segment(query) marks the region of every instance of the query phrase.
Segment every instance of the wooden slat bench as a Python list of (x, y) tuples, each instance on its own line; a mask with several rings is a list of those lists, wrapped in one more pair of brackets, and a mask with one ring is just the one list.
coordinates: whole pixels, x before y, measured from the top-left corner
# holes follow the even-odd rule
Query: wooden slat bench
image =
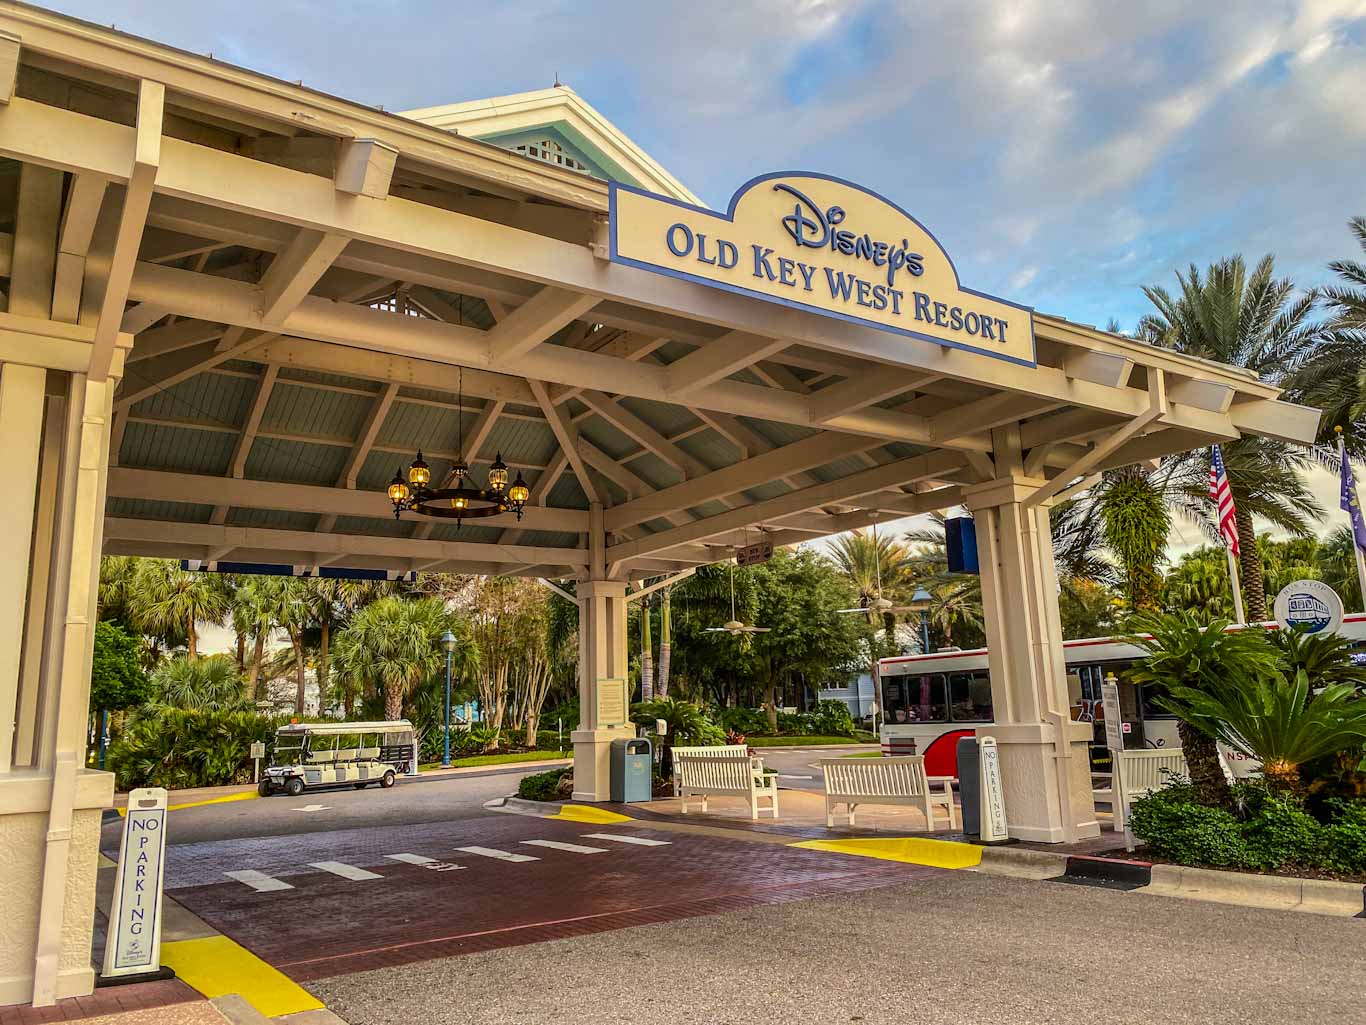
[(715, 745), (711, 746), (676, 746), (672, 748), (673, 763), (675, 767), (673, 779), (674, 795), (679, 796), (679, 778), (676, 767), (678, 757), (692, 757), (703, 756), (732, 758), (745, 761), (750, 759), (749, 748), (745, 745)]
[(824, 776), (827, 826), (833, 827), (836, 806), (847, 805), (849, 826), (854, 826), (856, 808), (861, 804), (910, 805), (920, 808), (925, 815), (928, 831), (935, 828), (933, 809), (937, 805), (945, 807), (949, 818), (949, 828), (955, 828), (957, 819), (950, 777), (928, 777), (924, 772), (924, 756), (825, 759), (818, 762)]
[(1113, 774), (1092, 773), (1098, 777), (1108, 779), (1110, 787), (1093, 789), (1093, 800), (1111, 803), (1115, 831), (1123, 831), (1125, 827), (1125, 809), (1134, 801), (1166, 786), (1170, 781), (1171, 775), (1188, 776), (1189, 772), (1183, 753), (1179, 748), (1125, 750), (1120, 754), (1118, 767), (1123, 793), (1123, 801), (1115, 791)]
[[(689, 797), (701, 797), (701, 809), (705, 814), (709, 796), (736, 796), (749, 799), (751, 818), (757, 820), (761, 811), (770, 811), (774, 818), (778, 818), (778, 791), (775, 776), (766, 776), (760, 758), (708, 755), (679, 755), (675, 748), (674, 761), (675, 786), (682, 801), (682, 813), (687, 814)], [(769, 807), (761, 809), (760, 802), (766, 800)]]

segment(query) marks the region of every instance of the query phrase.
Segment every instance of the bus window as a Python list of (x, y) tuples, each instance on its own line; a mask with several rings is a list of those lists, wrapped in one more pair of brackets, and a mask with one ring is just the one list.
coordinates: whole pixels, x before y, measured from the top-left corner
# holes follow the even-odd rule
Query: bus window
[(948, 715), (945, 677), (940, 674), (925, 674), (901, 677), (884, 685), (884, 701), (886, 720), (889, 724), (947, 721)]
[(1157, 703), (1159, 698), (1163, 697), (1164, 688), (1157, 684), (1145, 684), (1137, 688), (1139, 692), (1139, 705), (1142, 711), (1143, 720), (1174, 719), (1175, 716)]
[(952, 718), (957, 722), (989, 722), (993, 717), (989, 674), (984, 671), (953, 673), (949, 678), (949, 701)]

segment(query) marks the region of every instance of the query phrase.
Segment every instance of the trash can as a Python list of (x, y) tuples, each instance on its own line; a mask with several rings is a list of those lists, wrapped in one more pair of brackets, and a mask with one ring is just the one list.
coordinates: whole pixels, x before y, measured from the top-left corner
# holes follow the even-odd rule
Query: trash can
[(980, 791), (980, 767), (978, 743), (975, 737), (961, 737), (957, 742), (956, 754), (963, 829), (964, 833), (971, 836), (980, 836)]
[(610, 797), (613, 802), (644, 802), (652, 800), (653, 754), (651, 741), (647, 738), (616, 740), (612, 742), (610, 760)]

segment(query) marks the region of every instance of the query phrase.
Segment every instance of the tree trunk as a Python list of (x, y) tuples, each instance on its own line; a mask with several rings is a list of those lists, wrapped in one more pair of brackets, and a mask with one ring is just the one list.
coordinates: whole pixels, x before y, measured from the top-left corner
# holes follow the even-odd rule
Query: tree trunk
[(1178, 732), (1197, 801), (1208, 806), (1225, 808), (1230, 805), (1228, 788), (1219, 759), (1217, 745), (1214, 739), (1184, 721), (1179, 721)]
[(1303, 788), (1298, 766), (1282, 759), (1270, 759), (1263, 762), (1262, 774), (1270, 790), (1290, 796), (1298, 796)]
[(389, 721), (394, 721), (402, 718), (403, 704), (403, 690), (399, 685), (386, 682), (384, 686), (384, 696), (385, 718)]
[(295, 653), (296, 671), (296, 715), (304, 715), (306, 696), (306, 667), (301, 634), (291, 634), (291, 642)]
[(317, 668), (317, 675), (320, 699), (320, 706), (328, 698), (329, 672), (330, 625), (325, 619), (320, 625), (320, 644)]
[(348, 687), (343, 696), (345, 718), (350, 721), (354, 718), (355, 704), (355, 695)]
[(656, 685), (656, 692), (659, 699), (668, 697), (669, 678), (671, 665), (671, 610), (669, 588), (665, 588), (662, 595), (661, 614), (661, 634), (660, 653)]
[(266, 636), (262, 629), (255, 637), (253, 661), (248, 671), (248, 692), (255, 702), (264, 698), (261, 674)]
[(187, 622), (187, 657), (191, 662), (197, 658), (197, 639), (195, 629), (194, 619), (191, 615)]
[(1236, 506), (1236, 523), (1238, 531), (1239, 551), (1238, 565), (1247, 619), (1251, 624), (1267, 620), (1266, 596), (1263, 569), (1257, 548), (1251, 513), (1246, 511), (1243, 503)]
[(538, 714), (529, 711), (526, 720), (525, 746), (530, 749), (536, 748), (538, 725)]
[(246, 636), (244, 632), (238, 631), (236, 634), (236, 661), (239, 675), (245, 673), (246, 669), (245, 661), (246, 641)]
[(778, 725), (775, 682), (771, 676), (767, 681), (765, 687), (765, 700), (768, 719), (771, 733), (776, 734), (778, 730)]
[(650, 614), (648, 604), (642, 603), (641, 612), (642, 634), (641, 675), (641, 702), (648, 702), (654, 700), (653, 660), (652, 643), (650, 624)]

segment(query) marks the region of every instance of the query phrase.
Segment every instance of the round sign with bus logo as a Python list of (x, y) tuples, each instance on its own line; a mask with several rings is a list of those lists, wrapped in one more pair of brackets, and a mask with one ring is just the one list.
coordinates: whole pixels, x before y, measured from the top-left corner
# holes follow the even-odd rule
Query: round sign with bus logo
[(1274, 609), (1275, 618), (1282, 627), (1302, 629), (1309, 633), (1337, 632), (1343, 624), (1344, 607), (1340, 597), (1330, 586), (1319, 580), (1298, 580), (1288, 585), (1280, 591), (1275, 600)]

